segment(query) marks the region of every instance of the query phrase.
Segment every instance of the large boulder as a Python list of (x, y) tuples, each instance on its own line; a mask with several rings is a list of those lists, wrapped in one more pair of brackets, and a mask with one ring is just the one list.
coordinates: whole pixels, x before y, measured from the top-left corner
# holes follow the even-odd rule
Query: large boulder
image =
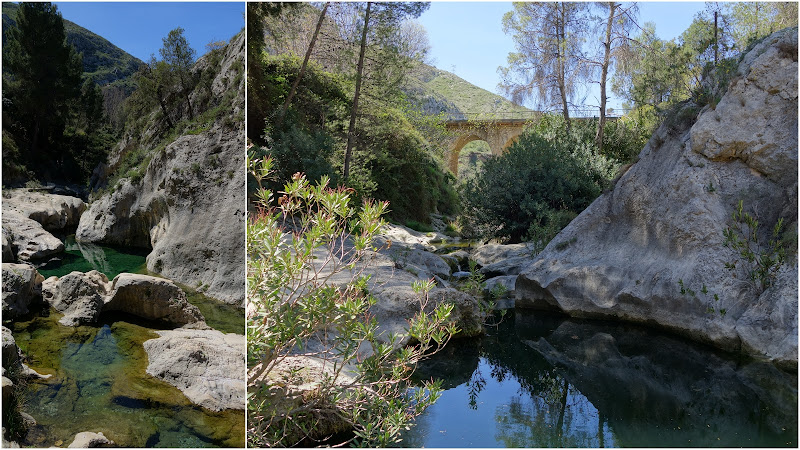
[(24, 264), (2, 263), (2, 311), (5, 318), (10, 319), (16, 318), (28, 314), (30, 305), (41, 302), (42, 296), (42, 285), (43, 277), (38, 273), (34, 267)]
[[(748, 277), (741, 261), (737, 271), (726, 270), (725, 265), (741, 258), (724, 244), (723, 230), (731, 224), (731, 216), (740, 201), (759, 221), (759, 242), (768, 242), (774, 225), (781, 217), (795, 236), (797, 223), (797, 28), (780, 31), (765, 39), (744, 57), (728, 90), (716, 107), (688, 104), (656, 132), (640, 154), (639, 161), (621, 176), (613, 190), (603, 194), (560, 233), (535, 260), (520, 273), (516, 283), (516, 306), (559, 310), (574, 316), (614, 318), (656, 325), (722, 348), (765, 357), (789, 368), (797, 368), (797, 264), (789, 262), (779, 274), (775, 286), (762, 294), (744, 281)], [(694, 123), (690, 120), (699, 108), (699, 116)]]
[[(219, 71), (212, 83), (213, 97), (223, 98), (227, 92), (239, 92), (230, 111), (218, 116), (203, 132), (181, 136), (160, 151), (154, 151), (140, 181), (123, 180), (94, 202), (82, 217), (75, 236), (78, 241), (152, 248), (147, 258), (147, 269), (187, 285), (202, 287), (205, 294), (231, 304), (244, 305), (245, 204), (244, 133), (241, 123), (229, 119), (243, 113), (244, 104), (243, 89), (244, 77), (236, 76), (244, 55), (243, 33), (229, 44), (219, 63)], [(202, 70), (210, 61), (201, 58), (194, 70)], [(119, 159), (119, 154), (110, 157)]]
[(182, 289), (169, 280), (146, 275), (121, 273), (110, 282), (104, 274), (93, 270), (86, 273), (76, 271), (61, 277), (50, 277), (42, 283), (43, 297), (51, 306), (65, 315), (59, 321), (62, 325), (73, 326), (95, 323), (103, 312), (117, 311), (133, 315), (146, 320), (162, 322), (174, 326), (182, 326), (190, 324), (200, 328), (206, 327), (203, 316), (197, 307), (189, 303)]
[(75, 271), (61, 277), (50, 277), (42, 283), (42, 292), (44, 299), (55, 309), (65, 315), (58, 322), (66, 326), (76, 326), (86, 324), (95, 323), (102, 311), (111, 287), (108, 279), (104, 273), (93, 270), (86, 273)]
[(86, 205), (80, 198), (69, 196), (43, 193), (27, 189), (3, 189), (3, 214), (12, 211), (37, 222), (41, 224), (43, 228), (49, 231), (59, 231), (76, 227), (81, 215), (86, 209)]
[(64, 250), (63, 242), (44, 229), (41, 224), (15, 211), (3, 209), (2, 223), (4, 237), (8, 242), (8, 248), (4, 250), (4, 255), (16, 255), (17, 260), (24, 261), (30, 261), (43, 259)]
[(110, 291), (103, 307), (103, 311), (118, 311), (134, 315), (149, 320), (160, 321), (179, 326), (194, 323), (204, 323), (204, 319), (198, 308), (187, 301), (186, 295), (179, 287), (169, 280), (146, 275), (123, 273), (116, 276), (112, 282)]
[(215, 330), (201, 330), (175, 329), (155, 332), (161, 337), (145, 341), (143, 345), (148, 357), (147, 373), (177, 387), (194, 403), (211, 410), (218, 411), (225, 409), (245, 409), (245, 350), (246, 344), (244, 335), (228, 334)]

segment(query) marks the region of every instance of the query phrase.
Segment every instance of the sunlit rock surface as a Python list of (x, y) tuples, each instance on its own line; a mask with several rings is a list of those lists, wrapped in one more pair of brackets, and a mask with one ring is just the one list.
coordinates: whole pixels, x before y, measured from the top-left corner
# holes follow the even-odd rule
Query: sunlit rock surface
[(194, 403), (213, 411), (219, 411), (225, 409), (245, 410), (245, 353), (246, 341), (243, 335), (222, 332), (215, 330), (198, 330), (176, 329), (155, 332), (161, 337), (145, 341), (143, 345), (148, 357), (147, 373), (176, 386)]
[(43, 277), (31, 266), (24, 264), (2, 263), (2, 311), (5, 319), (11, 319), (28, 314), (30, 305), (41, 302)]
[[(244, 38), (243, 33), (230, 43), (222, 57), (219, 71), (212, 84), (213, 94), (222, 98), (226, 92), (238, 90), (241, 94), (234, 99), (233, 110), (219, 116), (202, 132), (181, 136), (161, 150), (154, 153), (140, 181), (134, 184), (125, 180), (94, 202), (82, 217), (76, 235), (77, 241), (152, 248), (147, 260), (148, 270), (159, 273), (178, 282), (194, 287), (203, 287), (205, 294), (230, 304), (244, 305), (244, 238), (245, 200), (244, 133), (242, 124), (230, 119), (243, 111), (243, 76), (236, 76), (236, 64), (243, 60)], [(194, 69), (199, 71), (208, 60), (200, 59)], [(240, 84), (232, 86), (238, 78)]]
[[(550, 243), (535, 261), (523, 269), (516, 283), (516, 307), (562, 310), (573, 316), (609, 317), (661, 326), (714, 346), (768, 358), (785, 368), (797, 368), (797, 264), (794, 255), (779, 273), (776, 285), (762, 294), (747, 284), (742, 261), (737, 272), (726, 270), (724, 264), (742, 259), (737, 253), (723, 245), (723, 231), (731, 222), (731, 215), (739, 202), (759, 220), (759, 242), (769, 242), (774, 224), (782, 217), (789, 236), (797, 234), (797, 28), (780, 31), (765, 39), (744, 57), (727, 91), (715, 108), (706, 104), (693, 121), (696, 110), (689, 104), (658, 130), (639, 155), (639, 161), (624, 174), (613, 189), (597, 199)], [(683, 295), (679, 281), (685, 286)]]

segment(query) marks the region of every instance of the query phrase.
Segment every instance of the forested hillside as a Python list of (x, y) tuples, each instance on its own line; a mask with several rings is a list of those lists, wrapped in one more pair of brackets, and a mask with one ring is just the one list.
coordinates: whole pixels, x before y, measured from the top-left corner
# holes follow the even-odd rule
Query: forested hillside
[(423, 63), (414, 70), (404, 90), (415, 104), (419, 105), (426, 114), (437, 114), (443, 111), (447, 114), (470, 113), (497, 113), (523, 111), (531, 111), (528, 108), (515, 104), (501, 96), (478, 87), (470, 83), (454, 74)]
[[(302, 172), (314, 181), (327, 174), (335, 184), (345, 184), (354, 189), (359, 197), (391, 201), (391, 216), (398, 220), (428, 221), (432, 212), (451, 214), (458, 209), (453, 177), (441, 167), (443, 125), (423, 114), (402, 89), (423, 60), (425, 49), (412, 45), (414, 40), (403, 33), (403, 20), (420, 14), (427, 4), (375, 5), (366, 45), (358, 24), (351, 23), (353, 13), (364, 5), (331, 3), (320, 20), (321, 10), (306, 4), (292, 4), (279, 8), (252, 6), (249, 12), (248, 32), (264, 35), (264, 39), (251, 39), (248, 43), (248, 138), (256, 145), (250, 150), (253, 157), (271, 156), (275, 162), (277, 188), (295, 173)], [(309, 50), (309, 61), (304, 64), (302, 56)]]

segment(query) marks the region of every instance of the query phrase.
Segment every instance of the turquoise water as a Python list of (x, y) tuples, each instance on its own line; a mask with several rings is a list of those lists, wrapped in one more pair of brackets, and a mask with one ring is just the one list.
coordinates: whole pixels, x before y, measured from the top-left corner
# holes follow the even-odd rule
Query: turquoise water
[(176, 388), (145, 373), (148, 360), (141, 344), (146, 340), (157, 337), (150, 329), (120, 320), (108, 320), (99, 326), (64, 327), (56, 322), (62, 316), (51, 309), (49, 315), (35, 317), (31, 321), (12, 324), (12, 331), (18, 344), (30, 360), (28, 364), (40, 373), (53, 375), (50, 379), (32, 381), (24, 397), (23, 410), (34, 417), (37, 423), (21, 444), (25, 446), (67, 446), (76, 434), (83, 431), (99, 431), (122, 447), (240, 447), (244, 445), (244, 411), (210, 412), (194, 405)]
[(739, 447), (744, 446), (797, 447), (797, 374), (784, 372), (767, 363), (739, 360), (678, 338), (637, 327), (593, 321), (576, 321), (557, 316), (516, 312), (483, 338), (455, 341), (417, 370), (418, 378), (443, 377), (444, 395), (418, 419), (415, 427), (405, 434), (402, 446), (417, 447)]
[(58, 259), (50, 261), (46, 266), (36, 269), (46, 278), (53, 276), (60, 277), (74, 271), (87, 272), (91, 270), (97, 270), (105, 274), (111, 280), (117, 275), (124, 272), (133, 273), (140, 273), (145, 270), (146, 256), (149, 252), (148, 250), (127, 248), (126, 249), (101, 246), (87, 243), (77, 243), (73, 234), (64, 239), (65, 251), (58, 255)]

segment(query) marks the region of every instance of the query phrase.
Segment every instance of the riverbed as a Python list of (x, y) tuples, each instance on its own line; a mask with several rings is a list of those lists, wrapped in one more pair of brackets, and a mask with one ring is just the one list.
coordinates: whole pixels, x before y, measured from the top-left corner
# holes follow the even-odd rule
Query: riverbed
[[(27, 359), (27, 364), (41, 374), (52, 375), (47, 380), (30, 380), (24, 393), (22, 410), (38, 421), (20, 445), (41, 447), (67, 446), (76, 434), (83, 431), (100, 431), (120, 447), (244, 447), (244, 410), (228, 410), (216, 413), (192, 404), (179, 389), (146, 373), (148, 360), (142, 344), (147, 340), (159, 337), (153, 330), (161, 329), (161, 324), (147, 322), (132, 316), (115, 313), (102, 313), (99, 323), (91, 326), (66, 327), (57, 322), (63, 316), (52, 308), (46, 307), (14, 323), (6, 323)], [(76, 243), (73, 237), (66, 237), (65, 246), (66, 252), (39, 271), (43, 276), (62, 276), (73, 271), (99, 270), (112, 279), (121, 272), (148, 273), (145, 264), (146, 252), (134, 249), (114, 248)], [(180, 286), (187, 294), (187, 299), (201, 310), (208, 325), (223, 332), (244, 334), (244, 311), (217, 301), (186, 286)]]

